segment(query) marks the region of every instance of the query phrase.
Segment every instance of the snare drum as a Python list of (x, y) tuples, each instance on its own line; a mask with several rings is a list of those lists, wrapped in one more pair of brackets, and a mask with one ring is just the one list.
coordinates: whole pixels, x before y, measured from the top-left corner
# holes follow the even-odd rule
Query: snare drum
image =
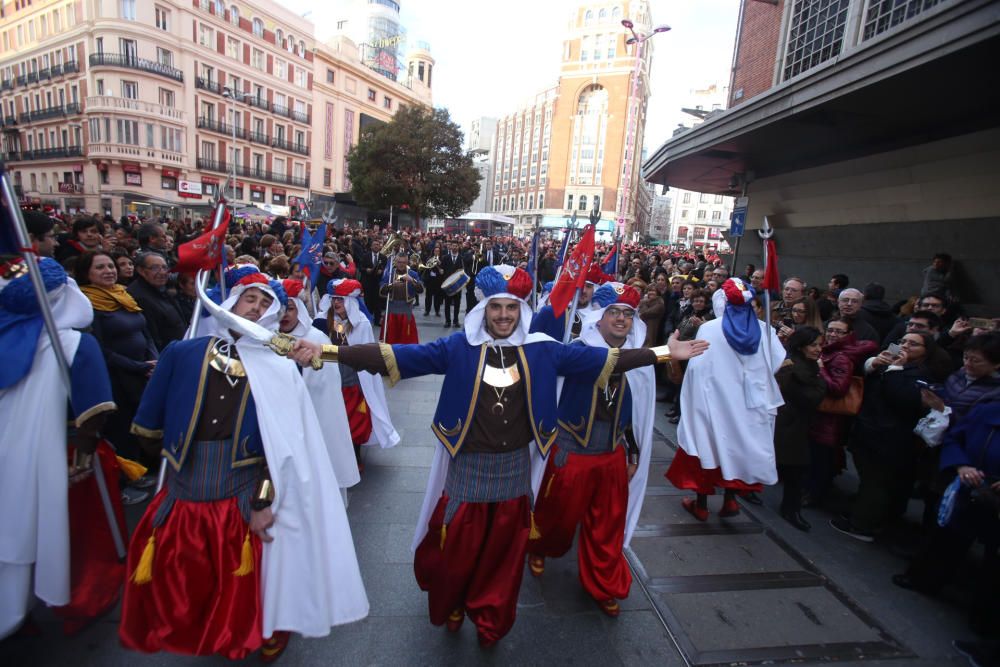
[(464, 270), (458, 270), (446, 278), (442, 284), (442, 290), (449, 298), (460, 294), (463, 288), (465, 288), (469, 281), (469, 277)]

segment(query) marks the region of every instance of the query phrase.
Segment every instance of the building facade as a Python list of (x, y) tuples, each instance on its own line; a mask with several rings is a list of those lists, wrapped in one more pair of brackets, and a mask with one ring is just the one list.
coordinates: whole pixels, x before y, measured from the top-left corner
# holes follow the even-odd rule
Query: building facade
[(357, 44), (343, 36), (334, 36), (328, 42), (317, 45), (315, 50), (314, 99), (318, 117), (313, 125), (311, 188), (312, 198), (324, 209), (328, 202), (338, 201), (338, 220), (343, 223), (367, 222), (368, 212), (353, 205), (349, 196), (351, 188), (346, 157), (360, 137), (361, 131), (373, 124), (388, 123), (401, 107), (416, 105), (432, 106), (430, 70), (435, 62), (426, 48), (415, 49), (407, 58), (417, 73), (413, 79), (405, 77), (397, 81), (364, 64)]
[[(500, 119), (494, 143), (492, 209), (516, 219), (515, 234), (526, 235), (536, 227), (555, 230), (563, 228), (574, 211), (584, 223), (594, 208), (602, 217), (597, 229), (604, 238), (614, 235), (616, 218), (624, 218), (626, 235), (632, 237), (635, 225), (640, 160), (633, 159), (642, 145), (646, 106), (649, 92), (648, 73), (652, 55), (651, 42), (646, 42), (638, 54), (635, 45), (625, 44), (630, 33), (621, 25), (622, 18), (632, 19), (637, 33), (645, 33), (651, 30), (651, 18), (646, 0), (583, 4), (574, 10), (564, 43), (558, 84), (534, 96), (517, 110)], [(628, 131), (630, 104), (634, 110), (634, 131)], [(633, 71), (640, 73), (633, 98)], [(630, 165), (630, 173), (625, 173), (626, 162)]]
[[(730, 108), (664, 143), (642, 167), (649, 180), (675, 188), (722, 195), (745, 191), (748, 198), (747, 237), (767, 219), (774, 229), (783, 273), (824, 285), (832, 273), (848, 273), (852, 284), (882, 283), (890, 301), (914, 295), (921, 289), (922, 272), (936, 252), (949, 252), (956, 260), (954, 292), (970, 314), (994, 315), (1000, 302), (1000, 271), (992, 244), (982, 242), (994, 235), (1000, 216), (996, 184), (1000, 178), (1000, 74), (984, 63), (1000, 62), (1000, 28), (996, 1), (893, 2), (878, 0), (780, 0), (771, 3), (742, 1), (734, 57)], [(760, 243), (745, 243), (736, 262), (760, 263)]]
[(669, 243), (671, 235), (671, 215), (672, 199), (670, 195), (654, 195), (649, 233), (649, 237), (654, 241), (661, 244), (665, 243)]
[(406, 66), (415, 72), (396, 81), (365, 65), (357, 46), (342, 36), (330, 44), (313, 43), (314, 24), (270, 0), (227, 2), (219, 0), (123, 0), (95, 2), (76, 0), (38, 0), (4, 3), (0, 24), (0, 147), (22, 201), (69, 212), (175, 217), (206, 214), (216, 193), (230, 180), (225, 195), (239, 206), (252, 205), (285, 215), (316, 195), (349, 192), (345, 156), (369, 122), (387, 122), (402, 104), (431, 104), (431, 73), (434, 61), (426, 47), (413, 50)]

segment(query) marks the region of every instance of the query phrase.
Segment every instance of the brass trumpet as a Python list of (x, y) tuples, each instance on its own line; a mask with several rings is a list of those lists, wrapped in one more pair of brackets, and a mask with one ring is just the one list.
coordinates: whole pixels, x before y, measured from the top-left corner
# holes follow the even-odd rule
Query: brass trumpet
[(426, 264), (420, 264), (418, 270), (422, 271), (428, 269), (433, 269), (437, 267), (440, 262), (440, 258), (437, 256), (433, 256), (428, 259)]

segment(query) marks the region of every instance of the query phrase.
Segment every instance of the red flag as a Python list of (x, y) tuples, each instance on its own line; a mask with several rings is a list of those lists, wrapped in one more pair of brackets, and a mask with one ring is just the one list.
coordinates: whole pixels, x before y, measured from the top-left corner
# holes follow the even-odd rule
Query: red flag
[(589, 272), (595, 249), (595, 230), (592, 225), (588, 225), (585, 230), (581, 241), (577, 244), (568, 260), (563, 265), (559, 278), (550, 295), (549, 301), (556, 317), (561, 317), (565, 311), (577, 289), (582, 288)]
[(762, 283), (762, 289), (777, 290), (781, 288), (778, 266), (778, 257), (774, 240), (768, 238), (766, 245), (768, 258), (764, 276)]
[(188, 273), (200, 270), (211, 270), (217, 268), (223, 260), (224, 244), (230, 219), (230, 211), (226, 210), (221, 224), (217, 227), (188, 242), (178, 246), (178, 261), (174, 269), (177, 273)]

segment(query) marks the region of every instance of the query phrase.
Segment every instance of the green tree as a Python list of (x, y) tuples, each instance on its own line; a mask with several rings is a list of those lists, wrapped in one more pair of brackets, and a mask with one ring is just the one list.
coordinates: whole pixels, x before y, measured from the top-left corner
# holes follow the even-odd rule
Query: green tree
[(391, 122), (370, 126), (363, 131), (357, 145), (348, 154), (348, 171), (354, 198), (362, 206), (373, 209), (404, 208), (414, 216), (417, 225), (423, 217), (456, 217), (465, 213), (479, 194), (479, 175), (470, 158), (462, 149), (462, 134), (458, 125), (451, 121), (448, 110), (409, 106), (399, 110)]

